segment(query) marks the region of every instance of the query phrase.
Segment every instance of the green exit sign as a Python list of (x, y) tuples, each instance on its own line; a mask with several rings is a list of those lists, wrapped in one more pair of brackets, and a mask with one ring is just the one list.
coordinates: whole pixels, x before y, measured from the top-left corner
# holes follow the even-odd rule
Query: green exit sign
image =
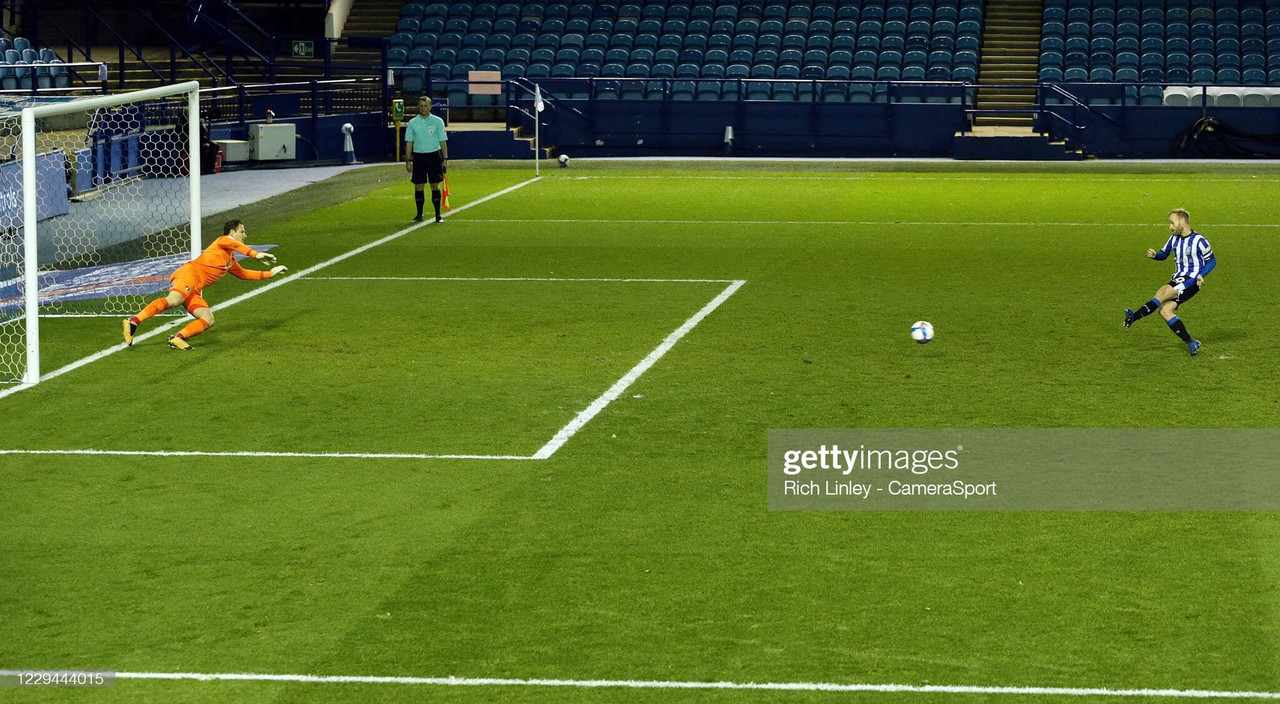
[(307, 40), (294, 40), (292, 43), (292, 54), (294, 58), (314, 58), (314, 42)]

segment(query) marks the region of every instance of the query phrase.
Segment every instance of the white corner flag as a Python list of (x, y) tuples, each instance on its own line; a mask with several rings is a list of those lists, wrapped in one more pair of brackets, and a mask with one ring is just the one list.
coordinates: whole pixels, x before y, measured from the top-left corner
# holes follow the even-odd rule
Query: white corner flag
[(543, 111), (545, 106), (544, 103), (539, 86), (535, 83), (535, 99), (534, 103), (535, 111), (539, 113)]

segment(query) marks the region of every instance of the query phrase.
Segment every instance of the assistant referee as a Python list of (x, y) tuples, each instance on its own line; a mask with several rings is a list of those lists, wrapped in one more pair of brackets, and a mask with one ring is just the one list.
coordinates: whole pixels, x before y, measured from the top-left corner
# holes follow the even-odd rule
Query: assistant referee
[(417, 212), (414, 222), (423, 221), (424, 185), (430, 183), (436, 223), (442, 222), (440, 185), (446, 169), (447, 159), (447, 137), (444, 121), (431, 113), (432, 102), (428, 96), (422, 96), (418, 103), (419, 115), (409, 121), (405, 134), (405, 146), (406, 170), (411, 173), (411, 180), (415, 187), (415, 201)]

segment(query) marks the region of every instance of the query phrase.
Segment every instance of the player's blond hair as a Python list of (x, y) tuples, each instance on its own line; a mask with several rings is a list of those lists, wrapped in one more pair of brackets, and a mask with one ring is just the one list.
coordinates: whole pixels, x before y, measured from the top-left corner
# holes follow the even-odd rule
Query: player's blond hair
[(1177, 215), (1181, 219), (1189, 223), (1190, 219), (1189, 213), (1186, 209), (1180, 208), (1175, 208), (1170, 211), (1168, 215)]

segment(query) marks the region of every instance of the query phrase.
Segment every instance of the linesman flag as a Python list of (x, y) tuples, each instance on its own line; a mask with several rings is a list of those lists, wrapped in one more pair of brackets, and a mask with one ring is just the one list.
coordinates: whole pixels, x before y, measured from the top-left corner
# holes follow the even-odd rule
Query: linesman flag
[(442, 195), (442, 205), (444, 210), (446, 211), (450, 210), (449, 198), (450, 194), (447, 176), (447, 173), (443, 174)]

